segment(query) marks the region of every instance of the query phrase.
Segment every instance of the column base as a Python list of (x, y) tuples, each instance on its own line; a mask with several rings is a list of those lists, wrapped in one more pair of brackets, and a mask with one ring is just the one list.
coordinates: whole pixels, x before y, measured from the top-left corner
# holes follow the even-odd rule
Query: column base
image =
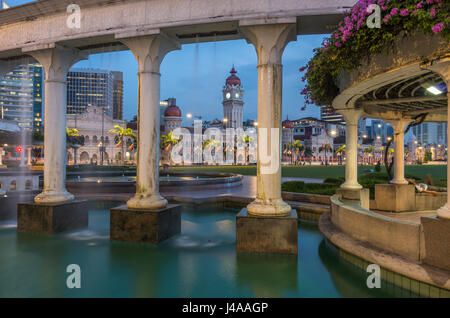
[(450, 220), (450, 205), (448, 201), (445, 205), (437, 210), (437, 216), (441, 219), (445, 219)]
[(450, 220), (433, 217), (421, 217), (421, 224), (423, 239), (422, 249), (424, 249), (424, 262), (430, 265), (445, 269), (450, 271), (450, 251), (449, 247), (450, 237)]
[(72, 202), (39, 204), (35, 203), (19, 203), (17, 209), (17, 228), (18, 232), (28, 232), (46, 234), (53, 234), (65, 231), (89, 227), (88, 226), (88, 205), (87, 200), (77, 200)]
[(399, 212), (414, 211), (416, 208), (415, 189), (414, 185), (407, 184), (403, 185), (395, 184), (375, 184), (375, 196), (376, 208), (377, 210), (393, 212)]
[(370, 193), (369, 189), (364, 188), (360, 189), (350, 189), (338, 188), (335, 193), (341, 196), (341, 199), (350, 200), (360, 201), (361, 207), (368, 210), (370, 209)]
[(396, 180), (394, 179), (390, 181), (390, 184), (401, 185), (406, 185), (410, 183), (404, 179)]
[(298, 254), (298, 219), (296, 210), (291, 210), (289, 216), (257, 216), (248, 214), (248, 210), (244, 207), (236, 217), (236, 250), (238, 253), (243, 252), (269, 253), (290, 254)]
[(261, 200), (257, 199), (247, 206), (248, 214), (259, 216), (278, 216), (276, 217), (285, 216), (289, 216), (291, 212), (292, 208), (285, 202), (281, 199), (271, 201), (270, 203), (266, 203)]
[(115, 241), (138, 242), (157, 244), (173, 236), (181, 233), (181, 205), (170, 204), (166, 207), (158, 210), (152, 210), (132, 209), (125, 205), (120, 206), (116, 208), (111, 209), (110, 214), (110, 239)]
[(341, 185), (341, 189), (348, 190), (360, 190), (364, 187), (358, 183), (350, 183), (346, 182)]
[(157, 195), (153, 195), (149, 197), (147, 197), (141, 198), (140, 195), (137, 195), (128, 200), (126, 204), (129, 209), (146, 210), (158, 210), (163, 209), (168, 206), (168, 201), (158, 194)]
[(74, 200), (74, 195), (66, 191), (59, 192), (53, 191), (44, 191), (36, 196), (34, 199), (35, 203), (42, 204), (55, 204), (60, 203), (69, 202)]

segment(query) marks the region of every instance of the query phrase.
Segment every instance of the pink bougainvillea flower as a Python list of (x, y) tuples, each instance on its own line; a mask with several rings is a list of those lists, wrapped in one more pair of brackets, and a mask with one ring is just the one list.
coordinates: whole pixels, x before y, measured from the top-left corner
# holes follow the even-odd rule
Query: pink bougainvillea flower
[(439, 23), (432, 27), (432, 31), (435, 33), (439, 33), (443, 30), (444, 26), (444, 23)]

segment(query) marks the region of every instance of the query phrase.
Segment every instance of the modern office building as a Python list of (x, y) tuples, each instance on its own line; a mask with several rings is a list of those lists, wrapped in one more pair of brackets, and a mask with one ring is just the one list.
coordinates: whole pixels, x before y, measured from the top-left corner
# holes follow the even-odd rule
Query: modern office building
[(3, 9), (8, 9), (10, 7), (6, 1), (4, 0), (0, 0), (0, 10)]
[(334, 124), (343, 124), (346, 122), (345, 121), (344, 117), (340, 114), (336, 113), (333, 108), (323, 106), (325, 107), (321, 107), (321, 119), (322, 121)]
[(43, 74), (42, 67), (38, 64), (31, 64), (29, 65), (20, 65), (0, 78), (0, 100), (1, 118), (15, 122), (22, 129), (37, 132), (42, 132), (42, 88), (43, 82), (42, 78)]
[(447, 134), (447, 123), (443, 122), (426, 122), (419, 125), (412, 127), (412, 131), (417, 139), (418, 143), (422, 145), (437, 144), (441, 144), (448, 145)]
[(112, 71), (113, 79), (113, 119), (118, 120), (122, 120), (123, 118), (123, 74), (122, 72)]
[(87, 111), (87, 108), (91, 106), (103, 107), (106, 114), (113, 117), (114, 93), (114, 77), (112, 71), (92, 69), (77, 69), (75, 68), (70, 70), (67, 76), (67, 114), (79, 114)]

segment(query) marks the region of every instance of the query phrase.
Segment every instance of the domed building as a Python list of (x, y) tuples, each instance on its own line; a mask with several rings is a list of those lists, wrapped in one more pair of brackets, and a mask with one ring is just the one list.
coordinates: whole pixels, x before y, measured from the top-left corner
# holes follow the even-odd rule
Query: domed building
[(168, 105), (164, 112), (164, 130), (165, 134), (167, 134), (177, 128), (181, 127), (182, 115), (180, 108), (176, 105), (176, 99), (174, 98), (170, 98), (166, 101), (168, 101)]
[(241, 80), (236, 74), (237, 72), (233, 66), (230, 72), (231, 75), (226, 79), (225, 85), (223, 88), (223, 97), (224, 123), (226, 128), (243, 128), (243, 96), (244, 90), (241, 84)]

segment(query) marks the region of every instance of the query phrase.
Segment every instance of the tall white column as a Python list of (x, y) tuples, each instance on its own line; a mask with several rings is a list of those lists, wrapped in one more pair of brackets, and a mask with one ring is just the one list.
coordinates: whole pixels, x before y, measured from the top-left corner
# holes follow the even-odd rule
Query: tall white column
[(388, 121), (393, 128), (394, 132), (394, 176), (392, 181), (391, 179), (391, 183), (400, 185), (403, 184), (408, 184), (408, 182), (404, 176), (404, 163), (405, 159), (404, 154), (404, 132), (406, 125), (411, 121), (404, 119), (402, 120), (396, 120)]
[(358, 182), (358, 165), (357, 161), (358, 151), (358, 123), (359, 119), (362, 114), (362, 110), (351, 109), (346, 110), (339, 110), (338, 112), (344, 116), (346, 124), (346, 155), (345, 182), (341, 186), (342, 189), (351, 190), (358, 190), (363, 188)]
[[(449, 145), (450, 139), (450, 109), (449, 111), (450, 103), (450, 91), (449, 93), (450, 85), (450, 59), (444, 59), (435, 61), (427, 68), (439, 74), (440, 76), (446, 84), (447, 88), (447, 100), (448, 98), (447, 107), (447, 149), (450, 149)], [(450, 219), (450, 163), (449, 156), (447, 150), (447, 202), (444, 206), (437, 210), (437, 214), (439, 218)]]
[(42, 65), (45, 73), (45, 92), (44, 147), (45, 151), (44, 170), (44, 183), (43, 192), (38, 195), (34, 199), (36, 203), (58, 203), (73, 200), (74, 196), (66, 191), (65, 185), (66, 169), (66, 96), (67, 90), (66, 77), (67, 73), (71, 66), (82, 58), (76, 50), (54, 46), (53, 48), (49, 48), (37, 50), (27, 50), (23, 49), (23, 51), (32, 56)]
[(240, 21), (240, 29), (247, 41), (254, 45), (258, 58), (258, 120), (257, 141), (258, 145), (257, 166), (257, 190), (256, 199), (246, 207), (249, 214), (269, 216), (281, 216), (290, 215), (291, 207), (281, 199), (281, 140), (282, 134), (281, 130), (282, 110), (282, 54), (286, 45), (291, 41), (296, 40), (296, 19), (288, 19), (275, 20), (270, 24), (265, 24), (268, 20), (260, 21)]
[(162, 34), (153, 34), (145, 36), (121, 39), (122, 42), (130, 48), (138, 62), (139, 67), (138, 78), (139, 89), (138, 94), (138, 147), (136, 195), (127, 202), (128, 208), (157, 210), (166, 207), (168, 202), (159, 193), (159, 153), (160, 131), (160, 65), (165, 55), (169, 52), (176, 49), (180, 49), (180, 45), (176, 42)]

